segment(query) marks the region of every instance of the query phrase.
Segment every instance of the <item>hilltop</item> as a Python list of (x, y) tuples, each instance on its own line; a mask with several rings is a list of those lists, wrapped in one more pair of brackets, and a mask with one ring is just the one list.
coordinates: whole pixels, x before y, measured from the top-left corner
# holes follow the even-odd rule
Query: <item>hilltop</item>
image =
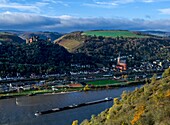
[(100, 37), (99, 36), (105, 37), (109, 37), (114, 38), (118, 37), (133, 38), (144, 38), (148, 37), (143, 35), (139, 32), (133, 32), (125, 30), (113, 30), (115, 31), (109, 30), (111, 31), (107, 30), (103, 30), (99, 31), (89, 31), (83, 32), (83, 35), (94, 36)]
[(80, 48), (84, 45), (85, 41), (91, 37), (91, 38), (96, 37), (113, 38), (121, 37), (130, 38), (146, 38), (147, 36), (142, 35), (138, 32), (122, 31), (124, 30), (108, 31), (110, 30), (106, 31), (103, 30), (99, 31), (88, 31), (84, 32), (80, 31), (70, 33), (65, 35), (54, 41), (54, 43), (56, 43), (64, 47), (69, 51), (71, 52), (75, 52), (76, 50)]
[(0, 41), (3, 42), (1, 41), (8, 42), (12, 42), (19, 43), (23, 43), (26, 41), (24, 40), (23, 39), (19, 37), (15, 34), (7, 32), (0, 32)]
[(140, 88), (132, 92), (123, 92), (121, 96), (121, 99), (115, 98), (114, 99), (114, 104), (111, 108), (104, 111), (95, 117), (94, 114), (90, 120), (85, 120), (80, 124), (83, 125), (170, 125), (169, 121), (170, 117), (170, 105), (169, 107), (170, 101), (170, 68), (164, 72), (164, 78), (156, 81), (154, 76), (152, 79), (152, 81), (149, 85), (148, 83)]
[(170, 38), (165, 37), (161, 37), (149, 35), (144, 35), (139, 32), (121, 31), (88, 31), (86, 32), (75, 32), (67, 34), (63, 36), (56, 40), (55, 39), (55, 43), (60, 45), (66, 48), (69, 52), (74, 53), (83, 53), (89, 56), (91, 56), (101, 61), (101, 63), (105, 65), (109, 65), (111, 63), (118, 57), (119, 53), (124, 56), (128, 58), (127, 59), (128, 66), (139, 65), (140, 62), (145, 61), (151, 61), (159, 59), (169, 59), (170, 52), (169, 50), (170, 42)]
[(157, 36), (166, 37), (170, 37), (170, 32), (158, 31), (143, 31), (142, 33), (153, 35)]

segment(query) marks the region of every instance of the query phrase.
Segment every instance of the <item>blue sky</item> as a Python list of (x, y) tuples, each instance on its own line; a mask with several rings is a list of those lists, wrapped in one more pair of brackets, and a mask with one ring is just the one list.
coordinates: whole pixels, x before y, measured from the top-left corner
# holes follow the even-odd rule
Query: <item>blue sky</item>
[(170, 0), (0, 0), (0, 30), (13, 30), (36, 31), (48, 31), (69, 32), (77, 30), (85, 30), (108, 29), (114, 29), (137, 30), (155, 30), (170, 31)]

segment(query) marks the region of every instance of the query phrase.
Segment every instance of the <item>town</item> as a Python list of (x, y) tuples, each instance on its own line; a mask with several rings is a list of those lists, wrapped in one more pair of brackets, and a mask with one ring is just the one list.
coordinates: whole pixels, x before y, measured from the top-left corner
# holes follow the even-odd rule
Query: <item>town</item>
[[(156, 60), (152, 62), (142, 62), (141, 65), (132, 67), (128, 67), (126, 63), (126, 58), (128, 57), (122, 57), (119, 55), (120, 56), (114, 60), (117, 60), (117, 64), (110, 67), (104, 67), (96, 69), (94, 69), (91, 71), (79, 71), (75, 72), (71, 71), (69, 73), (61, 74), (51, 74), (39, 75), (31, 74), (30, 77), (21, 76), (18, 73), (16, 77), (9, 77), (7, 76), (3, 78), (1, 76), (0, 81), (1, 85), (0, 86), (0, 93), (8, 93), (17, 92), (19, 93), (24, 91), (35, 90), (51, 90), (46, 92), (54, 92), (59, 90), (59, 92), (70, 90), (76, 90), (76, 88), (83, 88), (87, 85), (92, 86), (91, 82), (95, 82), (95, 81), (99, 83), (103, 81), (104, 82), (105, 82), (104, 86), (119, 84), (121, 83), (122, 84), (129, 83), (129, 81), (140, 81), (144, 80), (149, 79), (154, 75), (152, 74), (157, 74), (158, 79), (162, 77), (161, 75), (164, 70), (165, 69), (169, 67), (170, 67), (170, 62), (169, 60), (165, 60), (161, 61), (160, 60)], [(90, 67), (90, 65), (71, 64), (71, 67), (77, 68), (81, 68)], [(110, 82), (109, 83), (106, 81), (110, 80)], [(100, 86), (100, 84), (97, 85)]]

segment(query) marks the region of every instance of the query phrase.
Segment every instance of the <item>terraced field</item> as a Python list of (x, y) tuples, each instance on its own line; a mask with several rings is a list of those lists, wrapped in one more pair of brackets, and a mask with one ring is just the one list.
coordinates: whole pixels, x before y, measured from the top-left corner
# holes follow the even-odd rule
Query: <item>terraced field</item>
[(64, 40), (58, 44), (64, 47), (70, 52), (74, 51), (77, 47), (81, 46), (82, 43), (76, 40), (71, 40), (68, 39)]
[(128, 31), (86, 31), (88, 32), (84, 32), (83, 35), (96, 36), (110, 37), (114, 38), (123, 36), (121, 37), (129, 37), (127, 38), (132, 37), (140, 38), (144, 38), (147, 36), (139, 35), (138, 35), (132, 32)]

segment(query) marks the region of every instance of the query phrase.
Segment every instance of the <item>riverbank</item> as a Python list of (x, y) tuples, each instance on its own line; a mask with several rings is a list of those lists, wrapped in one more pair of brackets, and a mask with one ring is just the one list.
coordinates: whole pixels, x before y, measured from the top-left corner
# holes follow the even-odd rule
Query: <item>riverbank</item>
[(73, 92), (88, 91), (94, 91), (104, 89), (110, 89), (120, 87), (132, 86), (136, 85), (145, 84), (145, 83), (144, 79), (143, 81), (131, 82), (124, 82), (116, 84), (111, 84), (101, 85), (91, 86), (87, 86), (90, 88), (86, 89), (83, 89), (86, 87), (73, 88), (75, 87), (69, 88), (62, 88), (55, 90), (43, 89), (45, 90), (29, 90), (20, 92), (6, 93), (1, 93), (0, 95), (0, 99), (5, 99), (18, 97), (23, 96), (33, 96), (43, 94), (64, 94)]
[(28, 90), (30, 91), (18, 92), (12, 93), (0, 94), (0, 99), (5, 99), (18, 97), (25, 96), (29, 96), (44, 95), (59, 94), (66, 94), (74, 92), (78, 92), (74, 90), (70, 91), (72, 90), (68, 91), (64, 91), (66, 92), (60, 90), (56, 91), (50, 90)]
[(39, 95), (27, 97), (24, 96), (15, 98), (5, 99), (0, 100), (0, 106), (1, 104), (0, 112), (0, 116), (2, 116), (0, 119), (0, 124), (25, 125), (39, 124), (42, 125), (68, 125), (72, 123), (75, 119), (81, 122), (85, 119), (90, 119), (90, 118), (92, 114), (96, 115), (105, 110), (109, 108), (113, 105), (113, 101), (105, 102), (101, 103), (73, 109), (66, 111), (58, 112), (50, 114), (44, 116), (36, 117), (34, 115), (36, 111), (44, 111), (55, 108), (61, 108), (75, 104), (79, 104), (92, 101), (103, 99), (107, 97), (111, 97), (114, 98), (119, 97), (122, 93), (124, 91), (131, 91), (135, 90), (135, 88), (142, 86), (140, 85), (135, 85), (137, 86), (123, 87), (116, 88), (110, 89), (104, 89), (95, 91), (79, 92), (72, 92), (68, 94), (59, 94)]

